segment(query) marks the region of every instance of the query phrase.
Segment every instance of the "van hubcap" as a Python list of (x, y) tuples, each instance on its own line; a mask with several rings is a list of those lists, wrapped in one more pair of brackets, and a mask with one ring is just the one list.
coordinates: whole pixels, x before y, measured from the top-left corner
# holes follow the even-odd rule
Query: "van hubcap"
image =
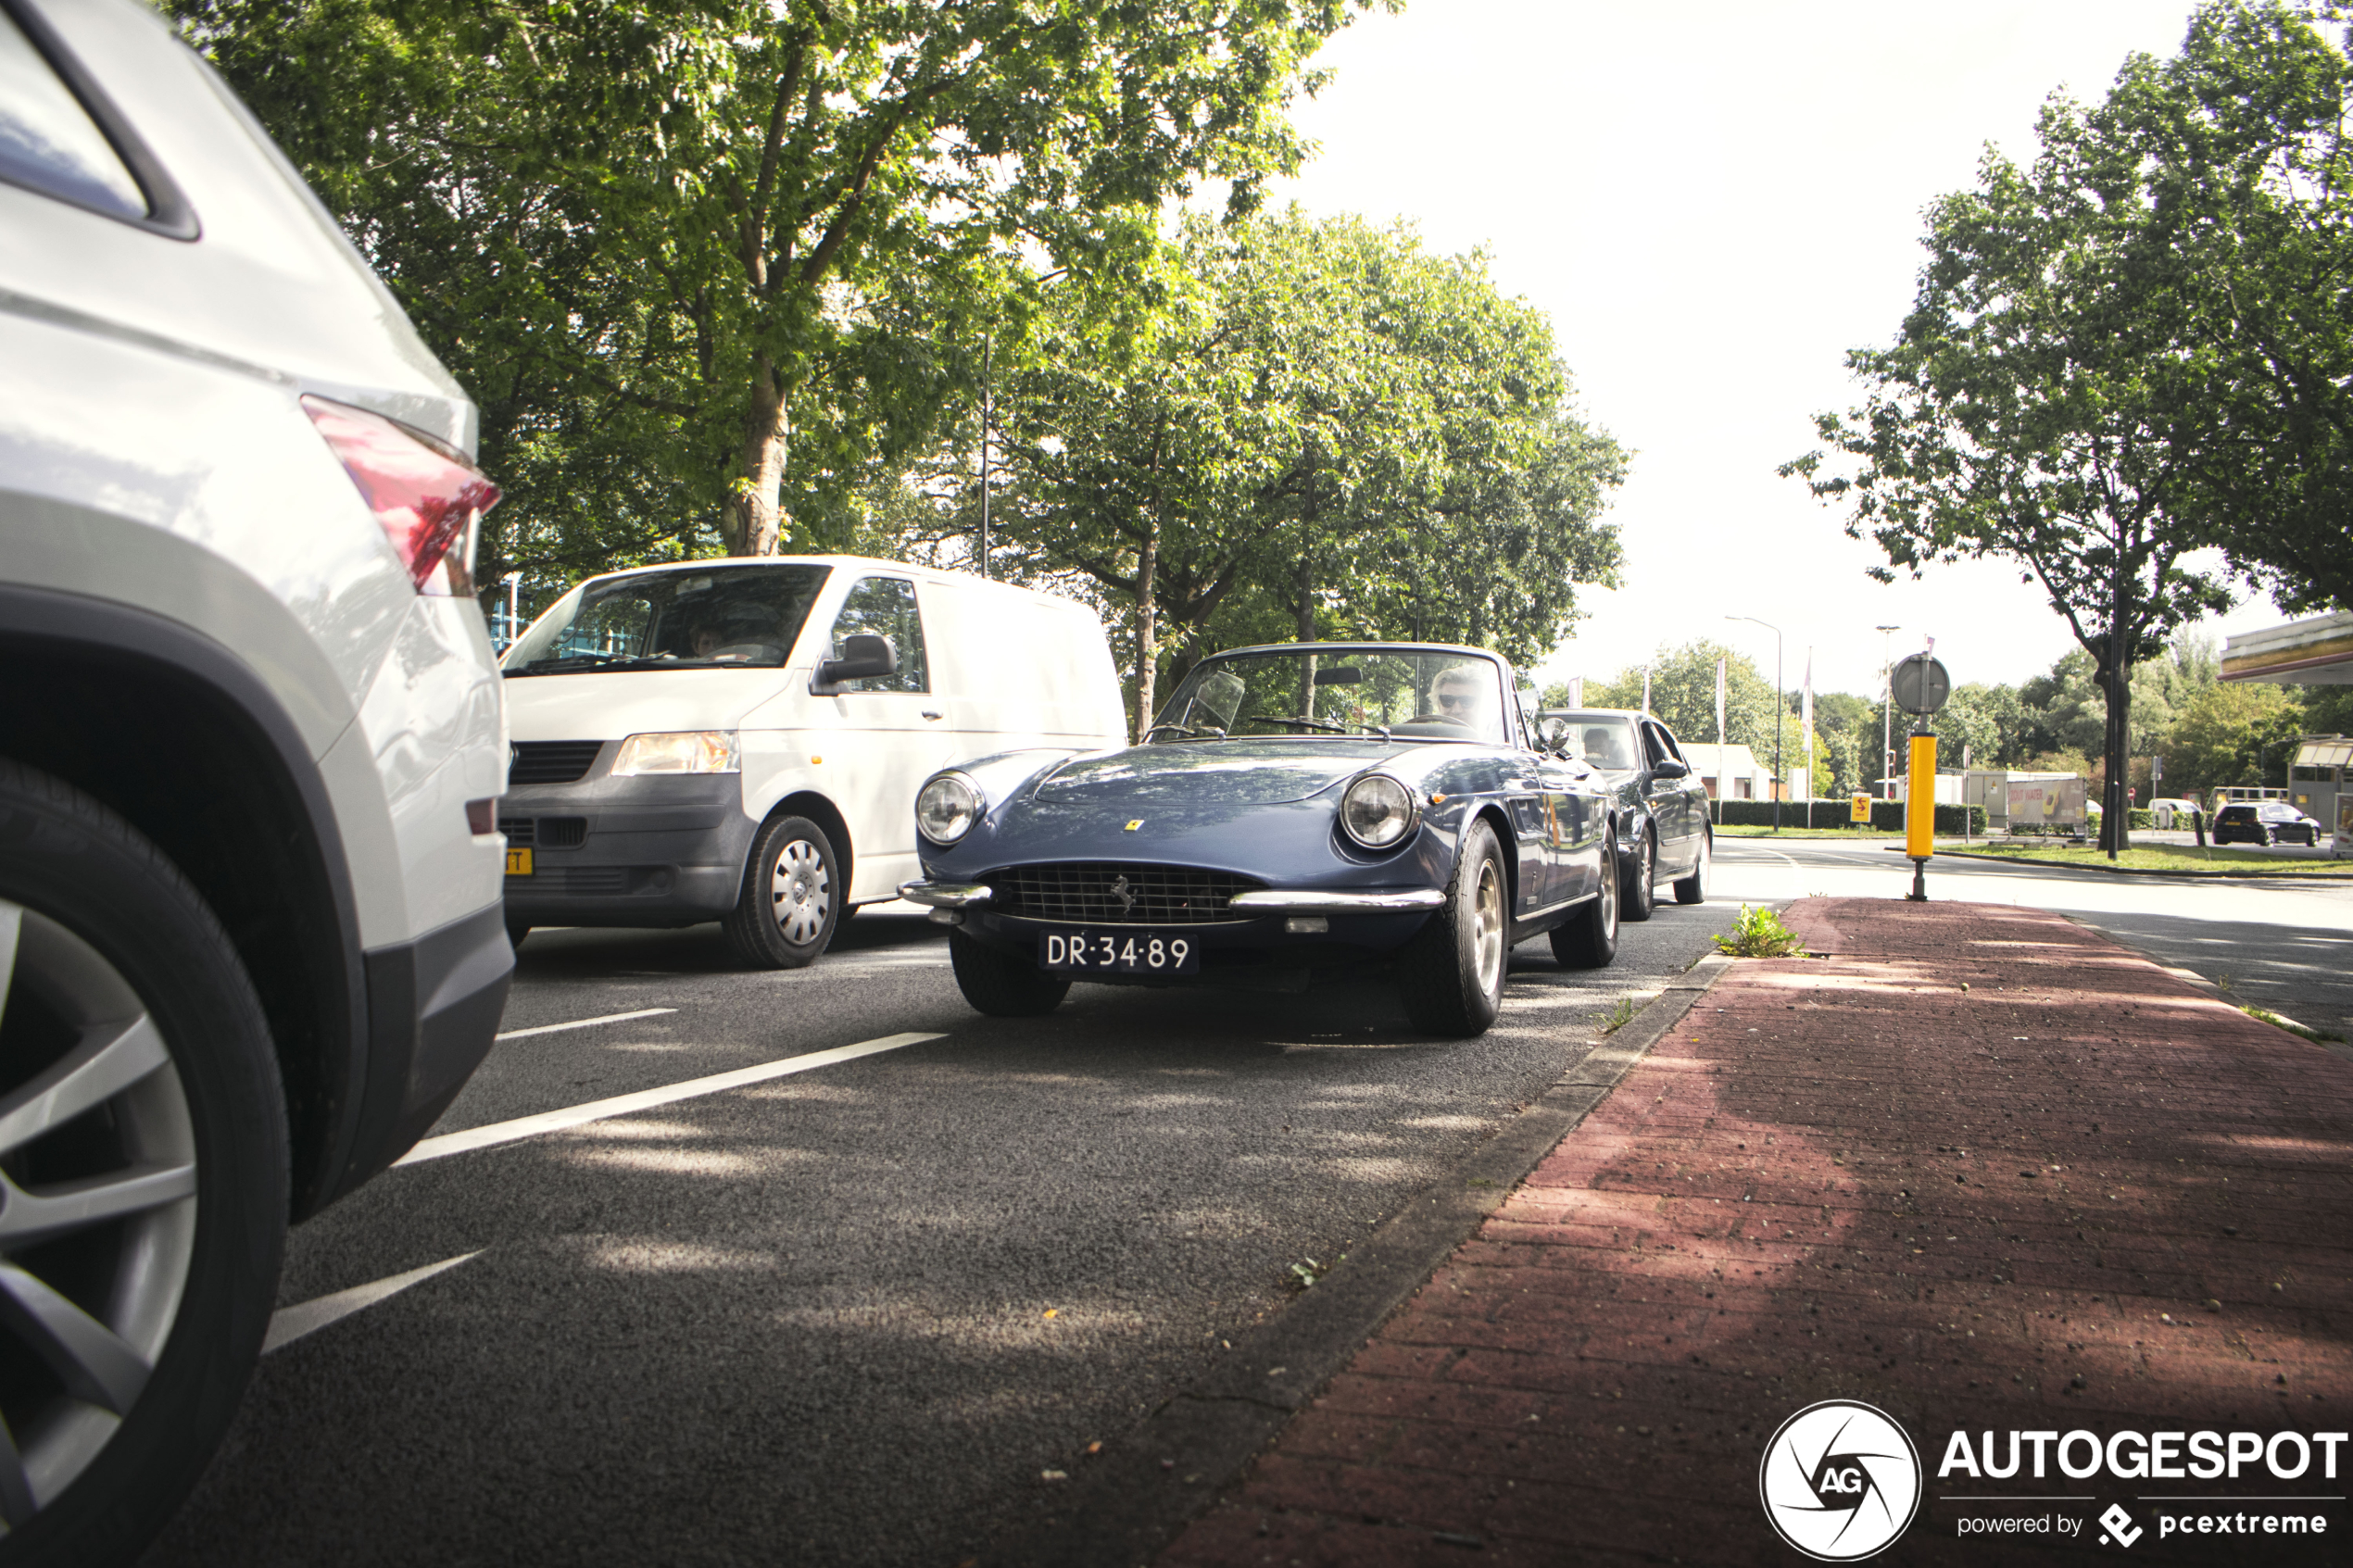
[(815, 941), (824, 930), (831, 907), (830, 881), (822, 857), (814, 845), (803, 838), (786, 844), (772, 871), (772, 901), (775, 919), (786, 939), (796, 946), (806, 946)]

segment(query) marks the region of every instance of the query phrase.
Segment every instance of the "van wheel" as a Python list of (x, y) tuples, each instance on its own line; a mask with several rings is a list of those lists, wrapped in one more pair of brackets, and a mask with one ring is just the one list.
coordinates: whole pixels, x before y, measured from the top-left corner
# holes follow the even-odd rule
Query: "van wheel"
[(830, 841), (818, 824), (801, 817), (783, 817), (768, 822), (755, 838), (737, 905), (721, 922), (733, 952), (748, 966), (787, 970), (809, 965), (825, 950), (840, 915), (837, 861)]
[(283, 1099), (268, 1023), (244, 965), (213, 913), (175, 867), (131, 824), (61, 780), (0, 760), (0, 1170), (10, 1183), (0, 1216), (0, 1415), (11, 1441), (0, 1447), (0, 1511), (8, 1562), (129, 1562), (163, 1525), (201, 1473), (237, 1408), (270, 1321), (286, 1227), (288, 1141)]
[(1067, 978), (1051, 974), (1038, 965), (982, 943), (960, 930), (950, 931), (950, 957), (959, 986), (968, 1002), (978, 1011), (993, 1017), (1035, 1017), (1052, 1012), (1063, 999), (1073, 983)]
[(1507, 883), (1498, 841), (1490, 824), (1479, 819), (1466, 833), (1454, 877), (1446, 890), (1446, 901), (1400, 951), (1396, 976), (1402, 1002), (1415, 1028), (1428, 1034), (1462, 1037), (1481, 1035), (1498, 1016), (1509, 946)]
[[(1556, 960), (1565, 967), (1585, 969), (1606, 967), (1614, 961), (1618, 943), (1620, 892), (1617, 877), (1605, 873), (1600, 880), (1599, 895), (1576, 910), (1567, 922), (1550, 932), (1549, 942)], [(1603, 863), (1606, 868), (1615, 864), (1614, 845), (1605, 841)]]

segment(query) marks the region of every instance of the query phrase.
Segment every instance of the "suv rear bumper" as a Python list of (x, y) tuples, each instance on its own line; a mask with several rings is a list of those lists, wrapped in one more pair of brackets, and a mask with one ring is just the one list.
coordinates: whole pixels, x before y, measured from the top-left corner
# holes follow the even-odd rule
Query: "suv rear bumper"
[(514, 966), (500, 906), (495, 904), (412, 942), (375, 950), (364, 955), (368, 1006), (368, 1047), (358, 1127), (343, 1169), (331, 1181), (328, 1200), (361, 1184), (406, 1152), (447, 1110), (493, 1045)]

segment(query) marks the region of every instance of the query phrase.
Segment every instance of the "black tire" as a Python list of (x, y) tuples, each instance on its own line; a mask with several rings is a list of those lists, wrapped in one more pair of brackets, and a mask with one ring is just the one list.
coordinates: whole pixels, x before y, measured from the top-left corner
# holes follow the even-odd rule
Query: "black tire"
[(949, 945), (951, 965), (961, 991), (975, 1010), (992, 1017), (1038, 1017), (1052, 1012), (1065, 997), (1072, 980), (1050, 973), (1037, 964), (988, 946), (960, 930), (950, 930)]
[(529, 922), (510, 919), (504, 923), (511, 947), (518, 949), (533, 928)]
[(825, 949), (839, 922), (843, 894), (835, 849), (824, 830), (809, 819), (788, 816), (771, 820), (754, 838), (737, 903), (721, 922), (731, 949), (748, 967), (789, 970), (812, 964)]
[(1637, 842), (1629, 867), (1620, 885), (1618, 919), (1640, 923), (1650, 919), (1655, 908), (1656, 851), (1655, 839), (1647, 826), (1636, 830)]
[[(69, 784), (0, 759), (0, 1110), (34, 1119), (33, 1078), (50, 1080), (46, 1125), (0, 1148), (0, 1165), (19, 1186), (40, 1188), (69, 1176), (94, 1186), (142, 1167), (163, 1183), (136, 1197), (126, 1185), (120, 1217), (30, 1244), (11, 1244), (0, 1224), (0, 1414), (26, 1455), (63, 1465), (71, 1481), (34, 1512), (17, 1450), (0, 1450), (0, 1512), (13, 1527), (0, 1546), (5, 1562), (128, 1564), (169, 1520), (209, 1461), (250, 1377), (274, 1303), (289, 1203), (286, 1112), (269, 1026), (248, 975), (217, 918), (175, 866), (131, 824)], [(77, 1351), (35, 1330), (26, 1299), (66, 1304), (87, 1336)], [(73, 1083), (100, 1085), (79, 1098), (58, 1089), (63, 1069), (79, 1057)], [(121, 1416), (107, 1436), (107, 1405)], [(144, 1268), (122, 1267), (142, 1248)]]
[(1395, 971), (1399, 993), (1409, 1020), (1422, 1033), (1453, 1037), (1477, 1036), (1491, 1027), (1498, 1014), (1510, 947), (1508, 880), (1496, 835), (1482, 819), (1467, 829), (1444, 902), (1400, 952)]
[[(1619, 881), (1616, 876), (1604, 876), (1599, 895), (1576, 909), (1566, 922), (1550, 932), (1550, 944), (1556, 960), (1567, 968), (1589, 969), (1607, 967), (1617, 955), (1621, 901)], [(1615, 841), (1604, 845), (1604, 866), (1615, 865)]]
[(1708, 877), (1712, 862), (1712, 834), (1704, 828), (1693, 868), (1690, 874), (1674, 882), (1672, 887), (1677, 902), (1683, 905), (1702, 904), (1706, 899)]

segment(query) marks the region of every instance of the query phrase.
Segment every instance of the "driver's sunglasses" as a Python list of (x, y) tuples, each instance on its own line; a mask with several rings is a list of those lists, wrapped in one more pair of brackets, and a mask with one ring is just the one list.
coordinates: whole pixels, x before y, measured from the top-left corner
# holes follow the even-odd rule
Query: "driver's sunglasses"
[(1440, 707), (1443, 709), (1463, 708), (1466, 709), (1473, 705), (1475, 698), (1472, 693), (1439, 693), (1436, 699)]

